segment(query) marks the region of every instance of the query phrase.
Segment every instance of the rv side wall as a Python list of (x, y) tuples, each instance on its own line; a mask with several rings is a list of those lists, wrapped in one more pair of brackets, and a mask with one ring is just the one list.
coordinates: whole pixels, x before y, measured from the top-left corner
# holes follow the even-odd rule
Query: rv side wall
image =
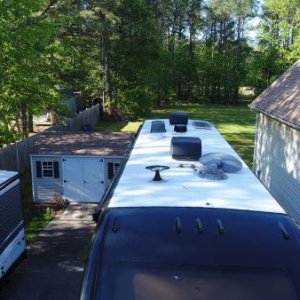
[(20, 182), (18, 178), (16, 180), (5, 186), (0, 192), (0, 279), (5, 275), (18, 259), (26, 250), (25, 233), (23, 223), (21, 200)]

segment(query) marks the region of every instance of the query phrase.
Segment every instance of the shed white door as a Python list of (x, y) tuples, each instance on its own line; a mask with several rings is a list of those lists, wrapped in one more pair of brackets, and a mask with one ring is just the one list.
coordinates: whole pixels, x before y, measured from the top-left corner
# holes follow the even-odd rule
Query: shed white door
[(87, 202), (99, 202), (103, 194), (104, 190), (104, 186), (103, 161), (101, 158), (96, 158), (68, 157), (63, 159), (63, 166), (64, 188), (64, 197), (70, 201)]

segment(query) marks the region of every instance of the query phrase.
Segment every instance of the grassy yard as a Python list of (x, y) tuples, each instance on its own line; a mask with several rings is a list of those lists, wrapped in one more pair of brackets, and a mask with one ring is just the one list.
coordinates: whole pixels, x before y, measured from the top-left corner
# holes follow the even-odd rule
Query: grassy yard
[[(168, 113), (175, 111), (183, 111), (188, 112), (191, 118), (208, 120), (212, 122), (247, 164), (251, 169), (253, 160), (253, 159), (255, 124), (255, 113), (251, 111), (247, 106), (236, 106), (214, 105), (195, 105), (190, 104), (188, 105), (179, 105), (157, 110), (154, 110), (148, 118), (168, 118)], [(126, 123), (124, 122), (116, 122), (107, 120), (99, 122), (96, 127), (97, 131), (112, 132), (110, 131), (136, 132), (144, 120), (140, 119), (135, 121)]]
[(62, 208), (56, 204), (52, 205), (42, 204), (33, 204), (32, 194), (31, 175), (29, 171), (27, 171), (21, 175), (22, 202), (23, 208), (23, 214), (25, 223), (26, 235), (26, 240), (29, 241), (33, 240), (38, 234), (40, 230), (46, 226), (54, 217), (57, 212)]

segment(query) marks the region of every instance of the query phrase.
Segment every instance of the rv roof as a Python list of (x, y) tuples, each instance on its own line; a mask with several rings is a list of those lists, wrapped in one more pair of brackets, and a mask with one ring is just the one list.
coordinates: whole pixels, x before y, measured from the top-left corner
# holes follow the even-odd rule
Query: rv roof
[[(137, 139), (128, 161), (108, 207), (210, 207), (280, 213), (284, 213), (284, 211), (250, 170), (244, 163), (241, 172), (227, 174), (228, 179), (215, 181), (201, 178), (197, 176), (192, 168), (183, 168), (178, 166), (182, 163), (200, 165), (199, 161), (179, 161), (172, 158), (170, 151), (171, 137), (176, 136), (184, 136), (199, 137), (202, 142), (202, 155), (214, 152), (219, 152), (233, 155), (240, 160), (239, 156), (225, 140), (214, 126), (210, 129), (197, 127), (193, 125), (194, 120), (189, 120), (187, 127), (187, 132), (183, 133), (174, 132), (174, 126), (170, 125), (168, 120), (163, 120), (167, 131), (163, 133), (151, 133), (151, 120), (146, 120)], [(165, 165), (171, 168), (160, 173), (164, 180), (159, 182), (152, 181), (153, 173), (144, 168), (151, 165)]]

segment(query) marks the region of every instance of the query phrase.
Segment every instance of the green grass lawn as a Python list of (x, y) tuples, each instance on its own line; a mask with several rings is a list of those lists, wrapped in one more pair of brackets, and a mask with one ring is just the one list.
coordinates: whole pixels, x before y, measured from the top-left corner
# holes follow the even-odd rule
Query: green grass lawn
[(44, 205), (36, 205), (33, 203), (32, 196), (31, 175), (29, 171), (24, 172), (21, 177), (22, 200), (24, 221), (25, 221), (26, 236), (26, 240), (29, 241), (33, 240), (37, 236), (39, 231), (43, 228), (54, 218), (55, 214), (55, 208)]
[[(181, 105), (176, 105), (162, 109), (153, 110), (151, 114), (148, 118), (168, 118), (168, 113), (176, 111), (181, 111), (188, 112), (191, 118), (208, 120), (212, 122), (241, 157), (250, 168), (252, 167), (254, 146), (255, 120), (255, 113), (251, 111), (247, 106), (203, 105), (193, 104)], [(110, 132), (114, 131), (131, 132), (136, 132), (144, 120), (142, 119), (127, 122), (116, 122), (109, 120), (100, 121), (95, 127), (97, 131)]]

